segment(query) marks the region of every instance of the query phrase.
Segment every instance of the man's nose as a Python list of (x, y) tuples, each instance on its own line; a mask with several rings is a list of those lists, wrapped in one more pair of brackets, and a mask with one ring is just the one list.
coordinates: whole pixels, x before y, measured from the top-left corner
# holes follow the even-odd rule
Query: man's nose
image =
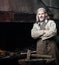
[(42, 17), (42, 15), (39, 16)]

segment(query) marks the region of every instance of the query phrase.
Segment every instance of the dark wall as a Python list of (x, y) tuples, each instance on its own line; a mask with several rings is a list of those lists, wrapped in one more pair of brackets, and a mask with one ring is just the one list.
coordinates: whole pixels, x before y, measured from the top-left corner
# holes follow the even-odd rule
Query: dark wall
[(31, 37), (31, 36), (30, 32), (31, 34), (32, 23), (0, 23), (0, 49), (13, 50), (15, 50), (17, 47), (17, 49), (21, 49), (33, 47), (36, 45), (34, 43), (33, 45), (34, 41)]
[[(33, 25), (33, 23), (14, 23), (16, 22), (12, 23), (11, 22), (9, 23), (0, 23), (0, 49), (12, 50), (19, 49), (21, 50), (25, 48), (25, 49), (30, 48), (31, 49), (35, 49), (36, 47), (36, 40), (35, 42), (33, 38), (31, 38), (31, 29)], [(59, 23), (57, 20), (56, 22), (58, 30), (58, 36), (59, 34)], [(58, 41), (58, 43), (59, 43), (59, 42)]]
[(31, 14), (32, 13), (36, 13), (36, 10), (40, 7), (46, 7), (44, 8), (48, 9), (48, 11), (53, 13), (54, 15), (54, 19), (59, 19), (59, 0), (0, 0), (0, 11), (11, 11), (21, 13), (22, 12), (23, 13), (27, 13)]

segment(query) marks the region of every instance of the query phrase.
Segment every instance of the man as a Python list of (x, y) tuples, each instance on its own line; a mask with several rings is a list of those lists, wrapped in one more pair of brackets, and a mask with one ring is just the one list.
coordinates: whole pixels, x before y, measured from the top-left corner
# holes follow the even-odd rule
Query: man
[(48, 17), (47, 11), (43, 8), (39, 8), (37, 11), (36, 19), (36, 23), (34, 23), (33, 28), (31, 30), (31, 37), (35, 39), (37, 39), (37, 54), (44, 55), (51, 55), (53, 59), (54, 57), (56, 60), (55, 61), (57, 65), (58, 65), (57, 60), (57, 55), (56, 55), (58, 50), (55, 42), (54, 37), (55, 37), (57, 32), (56, 23), (55, 24), (54, 20), (50, 20), (49, 15)]

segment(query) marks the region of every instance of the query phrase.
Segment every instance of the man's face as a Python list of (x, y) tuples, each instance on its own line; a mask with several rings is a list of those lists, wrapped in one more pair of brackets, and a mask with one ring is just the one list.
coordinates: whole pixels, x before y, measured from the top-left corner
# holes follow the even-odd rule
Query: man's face
[(46, 17), (46, 13), (42, 11), (41, 10), (38, 14), (38, 17), (40, 21), (43, 21)]

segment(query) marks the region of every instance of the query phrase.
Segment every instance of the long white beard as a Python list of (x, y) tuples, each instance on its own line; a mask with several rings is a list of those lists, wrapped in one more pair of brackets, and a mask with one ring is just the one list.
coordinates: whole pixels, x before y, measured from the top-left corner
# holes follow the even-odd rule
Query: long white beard
[(40, 18), (40, 21), (44, 21), (44, 19), (42, 18)]

